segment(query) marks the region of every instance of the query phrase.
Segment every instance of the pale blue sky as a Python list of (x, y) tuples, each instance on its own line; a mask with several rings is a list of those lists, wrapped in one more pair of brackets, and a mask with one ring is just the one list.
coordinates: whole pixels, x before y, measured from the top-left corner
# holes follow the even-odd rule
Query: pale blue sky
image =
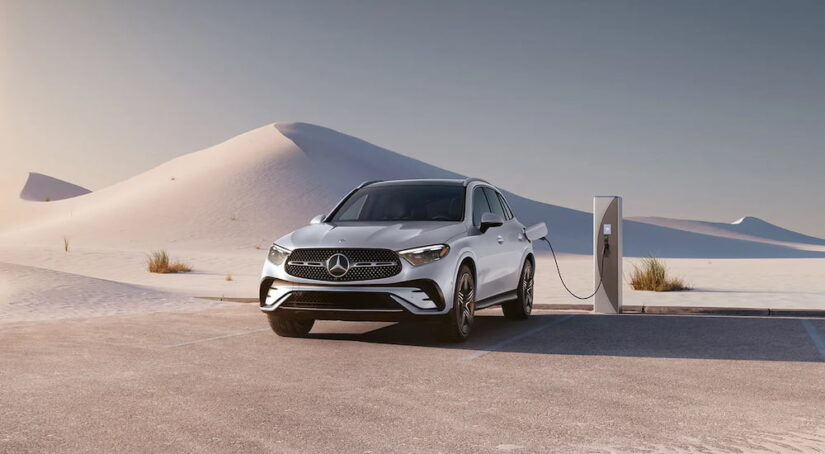
[(350, 1), (218, 2), (196, 1), (0, 1), (0, 173), (37, 170), (96, 190), (168, 160), (273, 121), (305, 121), (324, 125), (457, 172), (484, 177), (505, 188), (540, 200), (590, 211), (592, 194), (623, 194), (627, 215), (658, 215), (728, 222), (748, 214), (825, 238), (825, 1), (600, 1), (538, 2)]

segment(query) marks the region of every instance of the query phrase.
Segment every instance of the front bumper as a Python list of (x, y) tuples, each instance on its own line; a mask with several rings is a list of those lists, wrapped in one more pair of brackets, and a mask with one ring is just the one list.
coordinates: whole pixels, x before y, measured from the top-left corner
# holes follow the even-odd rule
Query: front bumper
[[(357, 306), (354, 310), (337, 310), (338, 317), (331, 319), (350, 320), (358, 314), (407, 314), (415, 317), (422, 316), (426, 317), (447, 314), (453, 306), (453, 291), (460, 255), (451, 253), (447, 257), (429, 264), (416, 267), (402, 261), (402, 268), (399, 274), (388, 278), (357, 281), (335, 282), (305, 279), (288, 274), (283, 265), (276, 265), (268, 260), (264, 261), (261, 277), (261, 310), (266, 312), (283, 311), (293, 315), (297, 313), (295, 309), (287, 309), (285, 296), (302, 292), (316, 291), (325, 292), (324, 297), (339, 295), (346, 297), (345, 293), (368, 292), (373, 295), (388, 295), (394, 305), (394, 309), (402, 312), (380, 312)], [(315, 307), (316, 319), (323, 319), (319, 310)], [(427, 294), (429, 301), (426, 300), (420, 290)], [(341, 314), (348, 315), (345, 319)]]
[(390, 284), (358, 284), (354, 285), (303, 283), (271, 278), (266, 278), (261, 281), (260, 296), (260, 309), (265, 312), (279, 312), (294, 318), (307, 318), (341, 320), (383, 320), (394, 321), (442, 314), (445, 310), (445, 302), (443, 293), (437, 283), (431, 280), (421, 279)]

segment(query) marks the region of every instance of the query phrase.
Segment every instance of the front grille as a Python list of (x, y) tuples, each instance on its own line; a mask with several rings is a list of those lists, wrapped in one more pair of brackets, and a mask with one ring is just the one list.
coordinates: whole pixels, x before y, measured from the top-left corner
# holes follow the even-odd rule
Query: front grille
[[(306, 279), (325, 281), (356, 281), (382, 279), (397, 275), (401, 272), (401, 265), (400, 260), (396, 252), (386, 249), (352, 249), (314, 248), (312, 249), (296, 249), (289, 255), (285, 268), (287, 273), (293, 276)], [(349, 260), (349, 268), (345, 274), (337, 277), (329, 273), (327, 269), (327, 261), (332, 255), (341, 253)]]
[(347, 310), (401, 310), (400, 306), (387, 293), (365, 292), (335, 292), (313, 291), (297, 291), (291, 293), (286, 301), (280, 306), (281, 308), (304, 309)]

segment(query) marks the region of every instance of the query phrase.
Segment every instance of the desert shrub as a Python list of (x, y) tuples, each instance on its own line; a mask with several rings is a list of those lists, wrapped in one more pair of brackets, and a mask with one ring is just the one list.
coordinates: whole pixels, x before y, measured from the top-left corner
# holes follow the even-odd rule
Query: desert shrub
[(187, 264), (177, 261), (172, 261), (165, 250), (160, 250), (151, 253), (147, 260), (147, 264), (149, 272), (154, 273), (176, 273), (189, 272), (192, 268)]
[(233, 278), (231, 274), (227, 274), (225, 278), (226, 281), (233, 281)]
[(689, 290), (691, 288), (680, 278), (669, 277), (667, 269), (663, 261), (653, 256), (642, 259), (640, 265), (635, 265), (631, 275), (630, 284), (634, 290), (642, 290), (662, 292), (667, 291)]

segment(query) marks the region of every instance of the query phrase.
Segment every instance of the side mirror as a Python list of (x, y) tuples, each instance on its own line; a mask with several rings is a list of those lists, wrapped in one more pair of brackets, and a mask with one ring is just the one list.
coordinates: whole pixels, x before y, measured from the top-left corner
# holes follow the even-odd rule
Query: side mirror
[(493, 213), (487, 212), (482, 215), (481, 220), (480, 229), (482, 233), (486, 232), (489, 228), (501, 226), (504, 222), (503, 218), (498, 215)]
[(324, 221), (325, 217), (324, 215), (317, 215), (310, 220), (310, 225), (313, 225), (322, 223)]
[(548, 234), (548, 230), (546, 225), (543, 221), (542, 223), (535, 224), (525, 229), (525, 235), (529, 241), (534, 241), (540, 239), (544, 237)]

